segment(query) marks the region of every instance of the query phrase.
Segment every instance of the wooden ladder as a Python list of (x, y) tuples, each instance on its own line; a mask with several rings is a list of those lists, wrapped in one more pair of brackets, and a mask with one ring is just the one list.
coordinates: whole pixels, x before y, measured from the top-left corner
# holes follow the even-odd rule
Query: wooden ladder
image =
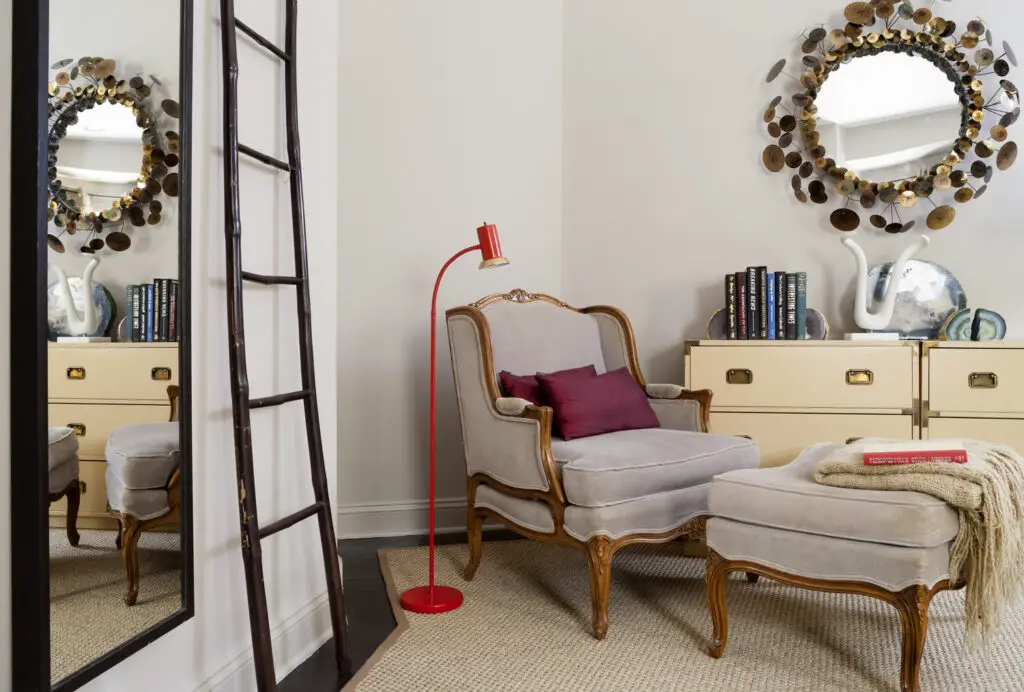
[[(240, 531), (258, 692), (272, 692), (277, 689), (261, 550), (261, 541), (314, 515), (318, 518), (324, 567), (326, 573), (335, 657), (340, 674), (349, 669), (349, 648), (342, 582), (327, 481), (317, 403), (312, 340), (310, 292), (299, 135), (297, 92), (297, 0), (286, 0), (286, 44), (283, 50), (235, 17), (234, 0), (221, 0), (221, 15), (223, 62), (225, 235), (227, 246), (227, 289), (230, 348), (230, 368), (236, 466), (239, 488)], [(274, 522), (260, 526), (257, 511), (250, 416), (252, 410), (284, 405), (290, 402), (303, 402), (315, 503)], [(247, 371), (242, 288), (245, 281), (266, 285), (289, 285), (296, 289), (302, 389), (292, 392), (255, 399), (250, 398)], [(295, 276), (263, 275), (242, 271), (239, 168), (239, 153), (289, 174), (295, 266)], [(285, 64), (286, 116), (288, 162), (284, 162), (238, 142), (238, 81), (237, 30), (242, 32)]]

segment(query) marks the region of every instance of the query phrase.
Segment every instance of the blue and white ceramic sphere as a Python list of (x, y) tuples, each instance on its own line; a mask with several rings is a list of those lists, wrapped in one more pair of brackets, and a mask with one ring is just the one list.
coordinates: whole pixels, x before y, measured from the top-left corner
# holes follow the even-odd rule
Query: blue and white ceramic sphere
[[(92, 299), (96, 307), (98, 320), (96, 330), (84, 336), (109, 336), (111, 327), (115, 321), (117, 312), (116, 303), (112, 295), (104, 285), (93, 281)], [(54, 341), (60, 336), (73, 336), (68, 327), (67, 314), (59, 298), (58, 281), (48, 285), (47, 299), (48, 340)], [(82, 279), (78, 277), (68, 277), (68, 283), (74, 306), (80, 315), (84, 310), (85, 302), (85, 293)]]

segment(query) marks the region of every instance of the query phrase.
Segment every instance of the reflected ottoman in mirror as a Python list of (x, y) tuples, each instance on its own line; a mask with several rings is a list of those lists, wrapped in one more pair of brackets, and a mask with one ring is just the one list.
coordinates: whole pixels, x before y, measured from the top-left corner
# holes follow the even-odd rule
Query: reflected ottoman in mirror
[(997, 50), (991, 32), (979, 18), (960, 26), (908, 1), (876, 0), (849, 4), (844, 11), (845, 25), (835, 28), (815, 27), (803, 35), (799, 73), (787, 72), (790, 61), (783, 58), (772, 67), (765, 80), (771, 84), (783, 76), (799, 90), (787, 98), (775, 96), (762, 118), (773, 141), (762, 153), (763, 164), (772, 172), (790, 171), (793, 194), (800, 203), (834, 206), (829, 222), (837, 231), (852, 232), (865, 223), (891, 234), (907, 232), (921, 221), (933, 232), (947, 227), (955, 220), (958, 206), (984, 196), (995, 169), (1008, 170), (1015, 162), (1018, 148), (1008, 135), (1021, 114), (1018, 87), (1007, 78), (1018, 59), (1005, 41)]
[(158, 196), (178, 197), (180, 190), (179, 174), (173, 171), (179, 164), (180, 138), (176, 123), (180, 115), (180, 104), (169, 97), (155, 103), (155, 92), (163, 85), (154, 75), (136, 74), (126, 79), (116, 73), (116, 61), (99, 57), (84, 57), (77, 60), (69, 58), (54, 63), (51, 69), (58, 71), (48, 85), (49, 103), (48, 143), (49, 217), (59, 231), (48, 236), (48, 245), (57, 252), (64, 252), (67, 236), (76, 236), (79, 251), (91, 254), (106, 248), (119, 252), (127, 250), (133, 242), (129, 228), (160, 224), (164, 207)]

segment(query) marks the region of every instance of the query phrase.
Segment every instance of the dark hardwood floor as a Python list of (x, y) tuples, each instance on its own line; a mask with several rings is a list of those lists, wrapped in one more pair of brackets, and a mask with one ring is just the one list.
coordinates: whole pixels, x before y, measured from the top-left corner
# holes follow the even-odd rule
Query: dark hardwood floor
[[(332, 643), (328, 642), (311, 657), (280, 682), (279, 692), (338, 692), (351, 678), (395, 628), (396, 624), (379, 566), (378, 551), (383, 548), (427, 546), (428, 536), (403, 536), (391, 538), (354, 539), (338, 541), (343, 565), (343, 577), (352, 655), (352, 670), (341, 675), (335, 670)], [(465, 532), (436, 535), (436, 545), (466, 543)], [(518, 535), (503, 529), (485, 531), (484, 540), (508, 540), (518, 538)]]

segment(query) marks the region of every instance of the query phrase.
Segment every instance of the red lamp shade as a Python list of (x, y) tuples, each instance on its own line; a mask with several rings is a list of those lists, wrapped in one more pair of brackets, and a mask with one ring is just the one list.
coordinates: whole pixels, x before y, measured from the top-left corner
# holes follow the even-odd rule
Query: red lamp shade
[(477, 229), (478, 238), (483, 259), (479, 268), (484, 269), (502, 266), (509, 264), (509, 261), (502, 255), (496, 226), (492, 224), (485, 224)]

